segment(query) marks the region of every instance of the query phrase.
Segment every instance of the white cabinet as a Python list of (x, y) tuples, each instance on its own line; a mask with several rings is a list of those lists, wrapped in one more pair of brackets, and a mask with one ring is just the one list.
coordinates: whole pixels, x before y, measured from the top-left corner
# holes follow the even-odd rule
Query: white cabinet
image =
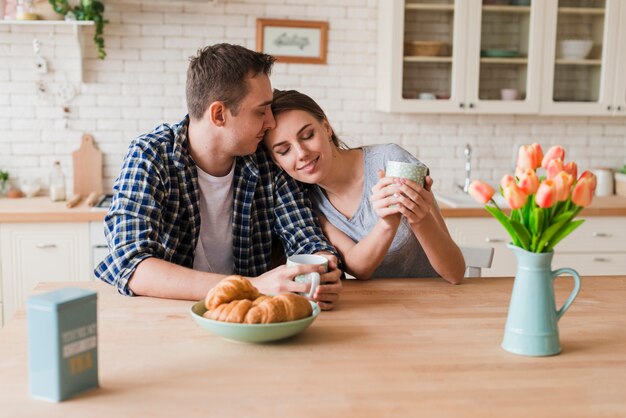
[[(585, 275), (606, 275), (623, 274), (626, 269), (626, 217), (587, 217), (581, 226), (557, 245), (552, 265), (554, 269), (562, 267), (570, 267)], [(512, 251), (505, 245), (511, 240), (503, 227), (494, 218), (446, 218), (446, 223), (453, 238), (458, 245), (481, 247), (494, 247), (494, 255), (492, 268), (482, 270), (482, 276), (514, 276), (517, 263)]]
[[(626, 41), (626, 3), (620, 0), (399, 0), (391, 2), (379, 2), (379, 27), (377, 89), (377, 108), (382, 111), (395, 112), (494, 114), (571, 114), (626, 116), (626, 52), (623, 46)], [(580, 59), (562, 59), (559, 48), (562, 39), (593, 39), (593, 48), (589, 57)]]
[[(544, 114), (626, 116), (626, 54), (624, 44), (626, 40), (626, 3), (621, 0), (596, 0), (592, 1), (570, 0), (550, 0), (545, 2), (545, 34), (542, 99), (541, 109)], [(561, 47), (564, 41), (577, 40), (592, 40), (593, 46), (588, 56), (566, 57), (562, 56)]]
[(89, 226), (87, 222), (77, 222), (75, 223), (6, 223), (0, 225), (0, 254), (2, 273), (2, 302), (4, 310), (4, 317), (9, 318), (18, 307), (23, 304), (26, 298), (39, 281), (82, 281), (91, 278), (90, 262)]

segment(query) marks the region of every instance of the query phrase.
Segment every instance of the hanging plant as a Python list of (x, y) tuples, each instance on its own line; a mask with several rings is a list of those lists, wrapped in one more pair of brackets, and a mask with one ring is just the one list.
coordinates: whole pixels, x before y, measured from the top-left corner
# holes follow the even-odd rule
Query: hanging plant
[(76, 6), (72, 7), (69, 5), (68, 0), (48, 0), (55, 12), (64, 16), (67, 18), (73, 15), (76, 20), (85, 21), (93, 21), (95, 25), (95, 31), (93, 39), (98, 49), (98, 57), (103, 60), (106, 56), (103, 32), (104, 25), (109, 22), (103, 18), (105, 7), (102, 1), (96, 0), (80, 0)]

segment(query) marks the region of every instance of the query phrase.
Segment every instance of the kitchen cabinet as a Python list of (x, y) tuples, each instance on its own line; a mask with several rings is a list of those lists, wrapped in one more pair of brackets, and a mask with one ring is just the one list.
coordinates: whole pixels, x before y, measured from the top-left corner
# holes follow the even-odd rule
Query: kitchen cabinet
[[(551, 0), (545, 2), (545, 36), (542, 99), (541, 107), (544, 114), (581, 115), (626, 116), (626, 54), (624, 46), (626, 39), (626, 4), (621, 0)], [(561, 50), (562, 42), (571, 39), (586, 39), (594, 42), (591, 51), (587, 57), (563, 58)]]
[[(557, 245), (552, 265), (554, 269), (567, 266), (573, 268), (583, 275), (609, 275), (622, 274), (626, 269), (626, 217), (587, 217), (580, 227)], [(514, 276), (517, 263), (514, 255), (505, 245), (511, 240), (503, 227), (493, 218), (447, 218), (446, 223), (451, 234), (456, 243), (463, 246), (494, 247), (493, 263), (491, 269), (483, 269), (482, 275), (487, 277), (502, 276)]]
[[(626, 53), (623, 46), (626, 41), (626, 5), (620, 0), (404, 0), (391, 2), (380, 2), (378, 51), (377, 108), (382, 111), (395, 112), (489, 114), (542, 114), (626, 116)], [(593, 47), (588, 57), (579, 59), (563, 59), (559, 47), (566, 39), (592, 39)], [(429, 50), (414, 48), (414, 42), (439, 43), (439, 48)]]
[(91, 276), (90, 262), (89, 224), (85, 222), (65, 222), (61, 223), (51, 222), (49, 223), (6, 223), (0, 224), (0, 249), (2, 288), (2, 302), (5, 318), (9, 318), (18, 307), (24, 303), (26, 297), (39, 281), (87, 281)]
[[(541, 45), (543, 33), (542, 2), (533, 2), (529, 5), (483, 4), (481, 0), (405, 0), (407, 1), (380, 2), (379, 15), (379, 52), (377, 105), (379, 110), (397, 112), (464, 113), (538, 113), (540, 101), (540, 83)], [(444, 46), (436, 56), (411, 54), (409, 46), (403, 48), (405, 41), (440, 41)], [(500, 92), (504, 89), (517, 91), (516, 100), (502, 100)], [(428, 100), (420, 99), (420, 95), (425, 96)]]

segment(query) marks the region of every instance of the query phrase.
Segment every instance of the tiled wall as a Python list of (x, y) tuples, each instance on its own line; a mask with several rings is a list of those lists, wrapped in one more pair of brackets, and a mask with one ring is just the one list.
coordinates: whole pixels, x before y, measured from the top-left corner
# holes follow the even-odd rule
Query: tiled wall
[[(199, 47), (212, 43), (226, 41), (255, 48), (256, 17), (322, 20), (330, 22), (328, 65), (276, 64), (272, 78), (274, 87), (300, 89), (316, 98), (327, 112), (335, 129), (350, 146), (394, 141), (404, 146), (430, 166), (438, 189), (450, 189), (464, 178), (463, 148), (466, 143), (473, 145), (474, 176), (494, 181), (511, 169), (514, 149), (522, 143), (563, 144), (582, 169), (593, 166), (619, 167), (626, 162), (626, 120), (620, 118), (387, 114), (375, 110), (375, 85), (377, 38), (377, 0), (222, 0), (212, 6), (196, 2), (172, 1), (108, 1), (106, 18), (111, 22), (105, 29), (108, 58), (103, 61), (97, 60), (90, 38), (93, 29), (86, 30), (84, 84), (77, 83), (76, 39), (66, 29), (0, 25), (0, 168), (8, 169), (15, 178), (40, 177), (45, 181), (55, 158), (60, 160), (71, 183), (71, 151), (77, 148), (82, 132), (90, 132), (105, 155), (105, 185), (111, 187), (129, 141), (163, 121), (176, 122), (185, 115), (184, 86), (187, 60)], [(40, 77), (33, 70), (33, 34), (41, 41), (41, 54), (48, 61), (50, 72)], [(63, 102), (55, 91), (70, 86), (79, 92), (67, 105), (69, 110), (66, 128), (63, 119)], [(38, 93), (38, 79), (45, 92)]]

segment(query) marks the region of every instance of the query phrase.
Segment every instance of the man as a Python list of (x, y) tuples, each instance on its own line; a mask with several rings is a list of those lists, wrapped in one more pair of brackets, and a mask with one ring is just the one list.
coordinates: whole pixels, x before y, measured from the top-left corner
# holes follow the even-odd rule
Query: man
[(309, 285), (292, 281), (296, 275), (320, 270), (319, 266), (281, 266), (269, 271), (273, 234), (280, 239), (288, 255), (299, 253), (316, 253), (329, 258), (329, 272), (324, 274), (314, 297), (322, 309), (333, 309), (342, 287), (334, 248), (326, 241), (305, 197), (297, 184), (273, 165), (258, 145), (267, 130), (276, 125), (271, 111), (272, 92), (269, 76), (275, 58), (236, 45), (218, 44), (203, 49), (191, 59), (187, 74), (186, 96), (189, 115), (180, 123), (173, 125), (164, 124), (132, 141), (115, 185), (113, 201), (105, 219), (105, 231), (111, 253), (95, 270), (97, 278), (116, 286), (121, 294), (195, 300), (200, 299), (227, 274), (246, 275), (262, 293), (306, 292)]

